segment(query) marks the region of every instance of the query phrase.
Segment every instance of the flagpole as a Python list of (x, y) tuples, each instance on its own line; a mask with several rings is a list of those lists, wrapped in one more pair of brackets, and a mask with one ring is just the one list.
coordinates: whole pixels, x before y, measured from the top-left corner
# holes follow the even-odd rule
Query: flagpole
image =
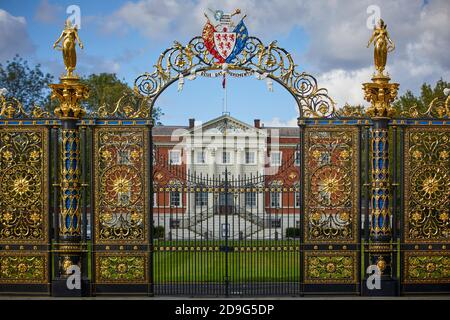
[(226, 76), (226, 71), (224, 71), (223, 76), (222, 85), (224, 90), (223, 105), (223, 115), (228, 114), (227, 109), (227, 93)]
[(226, 77), (226, 73), (224, 73), (224, 79), (225, 83), (224, 90), (224, 109), (226, 115), (227, 113), (227, 92)]

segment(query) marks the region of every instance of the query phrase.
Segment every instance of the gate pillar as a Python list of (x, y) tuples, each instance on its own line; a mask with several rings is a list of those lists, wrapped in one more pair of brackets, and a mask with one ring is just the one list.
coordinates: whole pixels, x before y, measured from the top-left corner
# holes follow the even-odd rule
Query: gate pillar
[(51, 84), (52, 98), (57, 98), (60, 106), (54, 109), (54, 114), (61, 119), (60, 134), (60, 162), (59, 166), (60, 182), (60, 206), (59, 225), (56, 226), (59, 240), (54, 246), (56, 266), (55, 275), (52, 281), (53, 296), (78, 296), (85, 295), (89, 286), (87, 282), (87, 270), (82, 269), (82, 260), (83, 254), (86, 250), (86, 243), (82, 243), (81, 224), (86, 222), (81, 220), (81, 190), (80, 134), (76, 123), (85, 113), (80, 105), (80, 101), (88, 97), (88, 88), (80, 83), (78, 77), (72, 76), (60, 77), (60, 84)]
[[(373, 126), (370, 139), (371, 167), (370, 201), (369, 210), (370, 233), (368, 245), (365, 249), (366, 253), (366, 271), (369, 266), (377, 266), (369, 272), (377, 272), (380, 276), (381, 281), (377, 286), (376, 278), (366, 279), (366, 283), (363, 283), (363, 295), (397, 295), (397, 288), (395, 272), (392, 267), (393, 261), (396, 257), (394, 248), (395, 244), (392, 243), (392, 224), (393, 214), (391, 204), (393, 200), (392, 198), (389, 171), (389, 131), (388, 124), (395, 111), (389, 104), (396, 98), (399, 84), (395, 83), (389, 83), (390, 78), (380, 72), (372, 78), (372, 82), (363, 84), (365, 95), (365, 99), (372, 104), (366, 112), (372, 118)], [(367, 284), (371, 281), (373, 285)]]

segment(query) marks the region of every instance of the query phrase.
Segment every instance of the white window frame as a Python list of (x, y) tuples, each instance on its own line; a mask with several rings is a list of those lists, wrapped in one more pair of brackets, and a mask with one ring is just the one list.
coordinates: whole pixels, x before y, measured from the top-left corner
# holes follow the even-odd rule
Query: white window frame
[(294, 194), (294, 208), (300, 208), (301, 204), (300, 203), (300, 191), (295, 191)]
[[(270, 154), (270, 165), (273, 166), (281, 166), (282, 162), (282, 151), (271, 151)], [(279, 163), (274, 163), (274, 159), (273, 155), (275, 154), (279, 154)]]
[[(169, 165), (181, 165), (181, 151), (179, 150), (169, 150)], [(178, 162), (173, 162), (172, 159), (172, 154), (176, 154), (174, 153), (178, 154)]]
[[(269, 207), (272, 208), (282, 208), (282, 193), (277, 191), (271, 191), (269, 194)], [(278, 197), (278, 206), (273, 205), (273, 203), (272, 198), (275, 193)]]
[[(182, 193), (179, 191), (170, 191), (169, 196), (169, 207), (174, 208), (181, 208), (183, 206), (182, 201), (183, 203), (182, 198)], [(177, 206), (173, 206), (172, 203), (172, 197), (174, 193), (178, 193), (179, 197), (179, 205)]]
[[(226, 165), (232, 164), (232, 153), (229, 151), (227, 151), (223, 150), (221, 154), (221, 164)], [(223, 161), (224, 159), (224, 155), (225, 153), (229, 154), (229, 162), (225, 162)]]
[[(196, 208), (197, 207), (207, 207), (208, 205), (208, 193), (205, 191), (199, 191), (201, 192), (196, 192), (194, 196), (194, 200)], [(202, 197), (202, 195), (206, 195), (206, 198), (204, 199), (200, 198), (201, 202), (200, 204), (197, 202), (198, 198), (196, 197)], [(203, 204), (203, 200), (207, 200), (205, 202), (205, 204)]]
[[(257, 206), (257, 193), (255, 192), (246, 192), (245, 195), (244, 199), (245, 203), (245, 207), (250, 208), (256, 208)], [(252, 202), (249, 206), (247, 195), (248, 197), (251, 193), (253, 198), (252, 201)]]
[(295, 151), (294, 155), (295, 159), (294, 157), (294, 162), (295, 166), (300, 166), (300, 155), (301, 157), (300, 151)]
[[(204, 151), (195, 151), (194, 157), (195, 155), (195, 159), (194, 163), (197, 164), (205, 164), (207, 163), (206, 156), (206, 152)], [(203, 155), (203, 162), (199, 161), (198, 155), (201, 154)]]
[[(244, 163), (247, 165), (256, 165), (257, 160), (256, 157), (256, 152), (254, 151), (247, 151), (249, 150), (245, 151), (244, 156)], [(253, 162), (248, 162), (247, 159), (247, 154), (253, 154)]]

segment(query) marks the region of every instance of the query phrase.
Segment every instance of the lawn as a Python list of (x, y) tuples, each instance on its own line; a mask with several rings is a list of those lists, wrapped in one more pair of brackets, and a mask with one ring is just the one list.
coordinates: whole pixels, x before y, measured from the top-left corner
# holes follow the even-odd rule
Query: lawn
[(186, 282), (220, 282), (225, 280), (226, 276), (226, 266), (228, 262), (229, 280), (234, 282), (261, 281), (298, 281), (300, 269), (299, 266), (299, 252), (230, 252), (227, 254), (223, 252), (172, 252), (155, 252), (154, 257), (154, 271), (155, 283)]

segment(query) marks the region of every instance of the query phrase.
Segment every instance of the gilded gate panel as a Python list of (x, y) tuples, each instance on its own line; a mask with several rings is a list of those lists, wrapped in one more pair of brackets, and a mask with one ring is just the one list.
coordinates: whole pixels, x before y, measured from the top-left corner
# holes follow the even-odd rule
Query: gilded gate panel
[(418, 243), (441, 242), (450, 243), (450, 132), (449, 128), (426, 127), (428, 128), (408, 128), (406, 133), (405, 150), (405, 222), (404, 234), (405, 241), (409, 243)]
[(357, 148), (359, 142), (358, 131), (357, 127), (331, 128), (322, 128), (312, 127), (306, 129), (305, 140), (305, 196), (306, 212), (304, 228), (305, 234), (305, 242), (314, 243), (326, 243), (330, 242), (341, 243), (354, 243), (358, 241), (357, 229), (359, 220), (358, 213), (358, 203), (359, 187), (358, 166), (359, 152)]
[(35, 283), (39, 284), (48, 283), (48, 274), (47, 270), (48, 260), (48, 256), (47, 252), (39, 253), (7, 252), (0, 253), (0, 283), (11, 284), (31, 284)]
[(450, 253), (447, 251), (439, 251), (435, 252), (406, 252), (404, 260), (404, 283), (450, 283)]
[(147, 137), (145, 128), (114, 128), (109, 127), (95, 129), (95, 155), (94, 159), (95, 167), (95, 206), (96, 210), (95, 221), (95, 238), (97, 243), (115, 243), (119, 244), (128, 243), (140, 243), (145, 244), (147, 239), (147, 201), (148, 197), (146, 180), (147, 172), (145, 148), (147, 144)]
[(305, 133), (305, 203), (304, 236), (305, 245), (328, 245), (328, 250), (310, 251), (305, 252), (304, 266), (305, 283), (354, 283), (358, 282), (357, 266), (359, 259), (356, 251), (347, 250), (331, 251), (336, 244), (346, 249), (345, 244), (356, 244), (359, 240), (358, 226), (360, 222), (359, 215), (359, 133), (357, 127), (345, 126), (341, 127), (307, 127)]
[(48, 156), (47, 152), (48, 136), (47, 129), (43, 127), (32, 127), (24, 128), (2, 128), (0, 136), (0, 244), (12, 244), (21, 243), (46, 244), (48, 239)]
[(319, 252), (307, 251), (305, 254), (305, 283), (354, 283), (357, 276), (357, 266), (358, 260), (356, 252), (343, 253), (341, 252)]
[[(48, 284), (48, 251), (38, 251), (35, 245), (46, 245), (48, 241), (48, 157), (47, 149), (48, 145), (48, 132), (46, 127), (2, 127), (0, 134), (0, 245), (5, 245), (0, 255), (0, 284)], [(36, 250), (24, 252), (13, 251), (10, 247), (18, 244), (22, 247), (31, 244)]]
[[(424, 127), (406, 128), (404, 149), (405, 159), (404, 167), (405, 172), (404, 177), (405, 192), (404, 201), (404, 239), (406, 244), (414, 246), (415, 250), (405, 251), (403, 255), (403, 275), (405, 284), (415, 284), (450, 283), (450, 254), (446, 249), (450, 241), (450, 129), (446, 127), (431, 127)], [(420, 248), (429, 248), (422, 251), (416, 250)]]
[(95, 265), (96, 263), (97, 284), (119, 283), (147, 283), (148, 279), (148, 255), (144, 253), (123, 254), (119, 253), (101, 253), (96, 256)]
[[(147, 166), (148, 130), (144, 127), (134, 127), (130, 128), (109, 126), (94, 128), (94, 158), (95, 168), (94, 172), (95, 196), (95, 262), (96, 284), (131, 284), (144, 283), (148, 281), (148, 254), (139, 250), (136, 245), (146, 245), (148, 240), (148, 217)], [(133, 245), (133, 252), (124, 250), (128, 245)], [(114, 247), (121, 252), (115, 252), (109, 247)]]

